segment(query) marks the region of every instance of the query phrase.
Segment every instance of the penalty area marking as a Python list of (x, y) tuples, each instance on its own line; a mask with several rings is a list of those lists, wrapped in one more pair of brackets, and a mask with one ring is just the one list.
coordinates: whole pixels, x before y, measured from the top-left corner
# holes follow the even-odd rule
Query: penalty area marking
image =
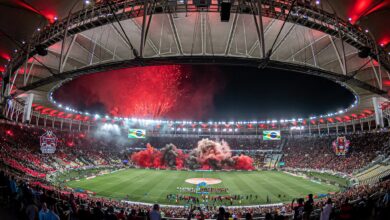
[(222, 180), (214, 178), (189, 178), (191, 179), (187, 179), (184, 181), (191, 184), (195, 184), (196, 185), (202, 182), (204, 182), (208, 185), (218, 184), (222, 182)]

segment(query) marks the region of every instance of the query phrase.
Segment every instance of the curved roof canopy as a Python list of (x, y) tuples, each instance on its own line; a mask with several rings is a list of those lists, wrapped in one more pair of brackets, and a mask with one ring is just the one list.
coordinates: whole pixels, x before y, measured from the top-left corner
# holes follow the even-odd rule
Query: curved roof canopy
[[(278, 1), (262, 0), (261, 13), (258, 9), (259, 1), (234, 2), (231, 10), (232, 14), (228, 22), (221, 22), (218, 2), (213, 0), (209, 7), (197, 7), (192, 1), (187, 4), (182, 1), (147, 2), (123, 0), (113, 1), (109, 3), (97, 1), (88, 4), (82, 1), (32, 1), (10, 0), (0, 5), (0, 9), (7, 18), (1, 20), (0, 51), (0, 62), (7, 65), (11, 86), (8, 92), (16, 96), (25, 92), (35, 93), (34, 104), (56, 108), (55, 103), (50, 102), (50, 92), (64, 81), (82, 74), (91, 73), (101, 70), (146, 65), (157, 65), (169, 63), (216, 63), (236, 65), (249, 65), (287, 69), (308, 74), (319, 75), (336, 81), (352, 90), (359, 97), (358, 104), (349, 109), (348, 114), (356, 115), (373, 108), (371, 98), (378, 97), (382, 100), (387, 97), (386, 91), (390, 85), (390, 76), (388, 71), (389, 57), (385, 52), (388, 47), (389, 29), (380, 19), (390, 15), (389, 1), (338, 1), (334, 0), (312, 1)], [(371, 56), (361, 59), (357, 53), (366, 46), (371, 48)], [(36, 54), (38, 45), (48, 48), (48, 55), (40, 56)]]

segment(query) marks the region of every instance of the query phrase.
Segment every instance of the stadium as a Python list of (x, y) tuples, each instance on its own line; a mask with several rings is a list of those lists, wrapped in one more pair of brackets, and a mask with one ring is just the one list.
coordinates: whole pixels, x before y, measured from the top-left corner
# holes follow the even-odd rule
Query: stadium
[(390, 29), (388, 25), (390, 14), (390, 1), (383, 0), (144, 0), (3, 0), (0, 4), (0, 170), (0, 219), (64, 219), (68, 220), (97, 219), (129, 219), (133, 220), (188, 219), (390, 219)]

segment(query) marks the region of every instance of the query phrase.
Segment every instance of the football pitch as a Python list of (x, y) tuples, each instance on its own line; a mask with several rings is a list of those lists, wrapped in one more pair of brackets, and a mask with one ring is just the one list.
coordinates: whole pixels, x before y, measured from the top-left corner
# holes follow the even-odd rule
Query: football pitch
[[(191, 192), (180, 192), (177, 188), (182, 187), (196, 188), (196, 184), (187, 183), (186, 180), (194, 178), (211, 178), (219, 180), (215, 184), (206, 186), (213, 188), (226, 188), (229, 192), (215, 193), (210, 193), (209, 196), (241, 195), (243, 199), (234, 200), (233, 205), (247, 205), (286, 202), (290, 202), (294, 198), (299, 198), (304, 197), (311, 192), (314, 195), (340, 191), (338, 187), (305, 179), (301, 177), (293, 176), (280, 171), (236, 171), (226, 172), (220, 171), (216, 172), (202, 171), (185, 171), (163, 170), (133, 169), (126, 169), (93, 178), (67, 182), (66, 185), (74, 189), (88, 190), (96, 193), (96, 196), (107, 197), (115, 199), (139, 202), (179, 205), (186, 205), (186, 201), (167, 200), (167, 194), (179, 194), (183, 196), (196, 196), (202, 200), (199, 194)], [(229, 203), (219, 203), (226, 205), (232, 205)]]

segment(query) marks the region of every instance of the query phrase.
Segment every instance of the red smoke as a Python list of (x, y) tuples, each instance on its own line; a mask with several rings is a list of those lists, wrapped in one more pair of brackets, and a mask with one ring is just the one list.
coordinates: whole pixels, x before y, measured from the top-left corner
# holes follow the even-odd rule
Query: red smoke
[(225, 141), (220, 144), (217, 142), (211, 140), (205, 139), (202, 140), (198, 142), (198, 148), (195, 150), (199, 150), (199, 159), (198, 161), (202, 164), (210, 160), (221, 161), (231, 158), (231, 154), (230, 149)]
[(155, 149), (149, 144), (147, 144), (147, 149), (142, 151), (137, 152), (133, 154), (132, 153), (131, 159), (134, 163), (141, 167), (148, 168), (164, 168), (166, 167), (162, 165), (161, 160), (161, 152)]
[(188, 157), (188, 154), (183, 153), (183, 151), (179, 149), (177, 150), (178, 156), (177, 156), (175, 161), (176, 163), (176, 168), (179, 169), (183, 169), (185, 165), (185, 161)]
[(253, 159), (251, 157), (244, 155), (238, 155), (240, 156), (235, 156), (232, 158), (235, 162), (235, 169), (240, 170), (252, 170), (254, 169), (253, 164)]
[(206, 139), (203, 139), (197, 143), (199, 145), (188, 154), (183, 153), (182, 150), (173, 147), (171, 151), (163, 150), (161, 151), (154, 148), (148, 143), (146, 149), (132, 154), (131, 159), (137, 166), (147, 168), (162, 168), (173, 167), (169, 165), (172, 161), (164, 161), (164, 154), (177, 155), (173, 160), (175, 161), (175, 167), (173, 168), (180, 169), (187, 168), (191, 169), (216, 170), (222, 169), (247, 170), (253, 170), (253, 159), (250, 157), (245, 155), (233, 156), (232, 158), (230, 148), (226, 142), (219, 142)]
[(195, 71), (193, 67), (187, 66), (169, 65), (171, 66), (158, 66), (140, 67), (109, 71), (82, 76), (64, 85), (54, 93), (54, 98), (64, 105), (92, 113), (98, 112), (120, 117), (133, 117), (156, 118), (165, 117), (178, 119), (183, 118), (199, 119), (206, 114), (213, 110), (213, 99), (215, 94), (224, 84), (218, 75), (209, 76), (206, 72), (211, 70), (209, 67)]

